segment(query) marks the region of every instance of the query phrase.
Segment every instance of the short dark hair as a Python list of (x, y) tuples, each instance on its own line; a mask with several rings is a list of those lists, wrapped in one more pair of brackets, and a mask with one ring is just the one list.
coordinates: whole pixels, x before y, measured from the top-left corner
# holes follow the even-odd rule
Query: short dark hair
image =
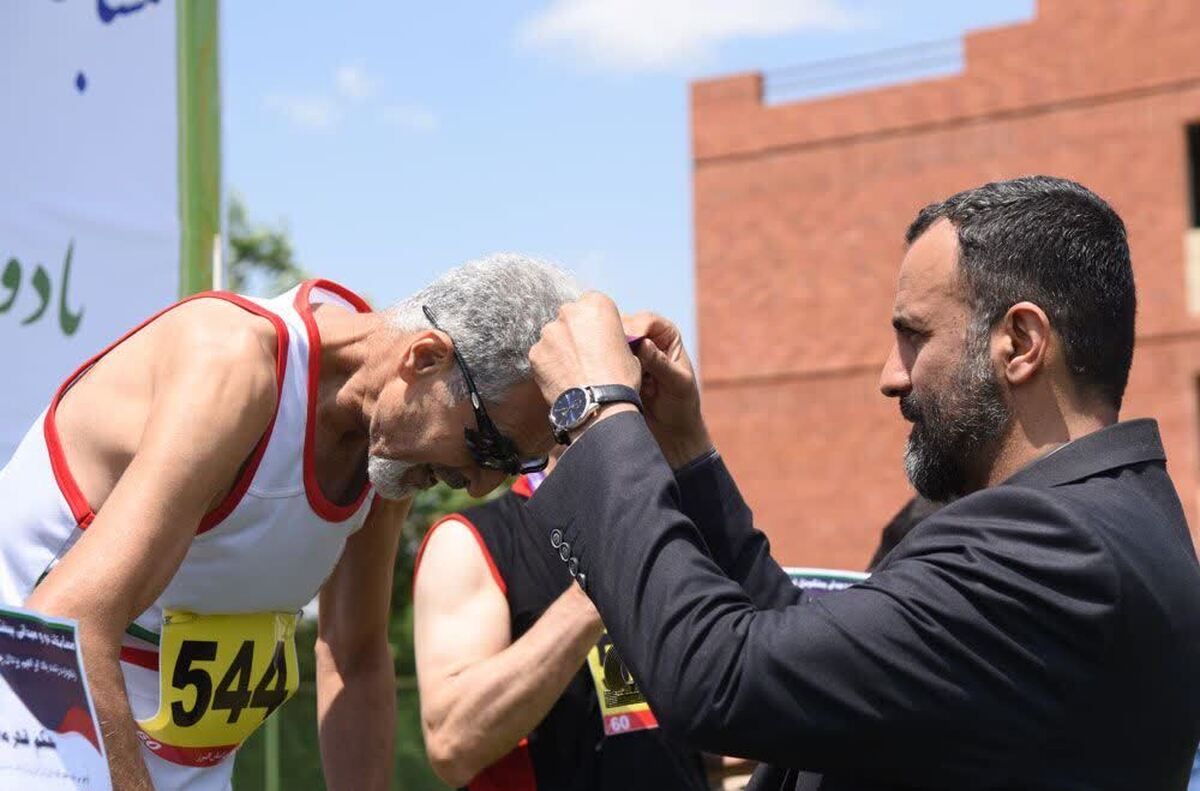
[(1121, 218), (1102, 198), (1076, 182), (1049, 176), (1030, 176), (985, 184), (923, 207), (908, 229), (905, 240), (911, 244), (939, 219), (946, 218), (956, 229), (959, 246), (959, 269), (978, 329), (990, 331), (1014, 303), (1027, 300), (1041, 306), (1063, 343), (1065, 360), (1077, 383), (1120, 409), (1133, 357), (1136, 296), (1126, 230)]

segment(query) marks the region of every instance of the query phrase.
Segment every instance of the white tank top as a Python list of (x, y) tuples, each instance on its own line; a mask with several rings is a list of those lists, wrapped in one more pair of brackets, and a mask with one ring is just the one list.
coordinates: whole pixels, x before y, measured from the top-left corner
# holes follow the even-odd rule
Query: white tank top
[[(348, 537), (362, 525), (369, 509), (368, 486), (346, 507), (330, 502), (319, 489), (313, 464), (315, 401), (320, 359), (320, 336), (310, 308), (317, 303), (332, 303), (361, 313), (371, 309), (359, 296), (332, 282), (315, 279), (271, 300), (250, 299), (227, 293), (209, 293), (191, 297), (223, 299), (271, 321), (277, 333), (277, 411), (229, 495), (203, 519), (182, 564), (159, 598), (131, 624), (120, 655), (134, 719), (150, 718), (158, 708), (159, 689), (156, 646), (164, 608), (201, 613), (296, 612), (312, 600), (337, 563)], [(64, 391), (108, 351), (163, 314), (163, 310), (86, 363), (64, 383), (45, 412), (35, 422), (0, 475), (0, 595), (4, 603), (21, 605), (41, 578), (66, 553), (95, 517), (66, 464), (53, 418)], [(157, 788), (227, 788), (233, 760), (204, 768), (183, 767), (164, 761), (142, 748)]]

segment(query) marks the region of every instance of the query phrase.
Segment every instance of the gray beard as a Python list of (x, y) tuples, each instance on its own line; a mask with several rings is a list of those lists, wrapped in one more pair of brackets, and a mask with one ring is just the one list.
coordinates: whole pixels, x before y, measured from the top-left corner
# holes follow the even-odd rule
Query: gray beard
[(966, 494), (971, 487), (970, 470), (976, 469), (987, 454), (996, 452), (991, 446), (1005, 431), (1010, 421), (1011, 415), (988, 359), (986, 343), (968, 343), (965, 357), (946, 392), (918, 397), (913, 392), (901, 400), (901, 412), (914, 423), (905, 450), (905, 471), (910, 482), (921, 495), (933, 501), (945, 502)]
[(413, 496), (420, 490), (419, 486), (403, 483), (401, 478), (417, 465), (408, 462), (371, 455), (368, 460), (368, 475), (371, 484), (379, 495), (385, 499), (392, 500), (400, 500)]

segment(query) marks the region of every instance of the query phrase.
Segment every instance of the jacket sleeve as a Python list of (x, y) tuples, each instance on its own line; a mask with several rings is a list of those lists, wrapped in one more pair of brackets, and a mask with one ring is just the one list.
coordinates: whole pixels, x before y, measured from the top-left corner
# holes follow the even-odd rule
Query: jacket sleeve
[(753, 516), (719, 454), (714, 451), (690, 463), (676, 472), (681, 511), (697, 528), (710, 554), (722, 572), (741, 586), (755, 607), (765, 609), (787, 605), (800, 601), (801, 593), (792, 583), (788, 575), (771, 556), (768, 537), (753, 526)]
[(682, 512), (676, 483), (639, 414), (622, 413), (597, 423), (565, 455), (530, 504), (541, 528), (563, 530), (568, 562), (572, 557), (613, 639), (665, 730), (696, 748), (815, 771), (861, 772), (867, 755), (873, 772), (900, 772), (913, 784), (932, 776), (976, 781), (982, 768), (1000, 782), (1013, 759), (1054, 741), (1049, 725), (1067, 700), (1089, 688), (1092, 660), (1109, 642), (1117, 596), (1116, 572), (1105, 548), (1046, 492), (1002, 486), (965, 498), (926, 520), (871, 580), (840, 593), (764, 610), (709, 555), (697, 526)]

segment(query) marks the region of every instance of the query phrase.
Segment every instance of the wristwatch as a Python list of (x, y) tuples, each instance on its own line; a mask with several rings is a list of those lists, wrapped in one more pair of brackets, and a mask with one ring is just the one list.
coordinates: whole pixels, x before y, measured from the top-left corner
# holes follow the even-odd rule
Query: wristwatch
[(559, 444), (569, 445), (571, 440), (568, 433), (583, 425), (604, 403), (625, 402), (635, 405), (641, 412), (642, 404), (636, 389), (623, 385), (593, 385), (571, 388), (560, 394), (555, 400), (550, 410), (549, 419), (554, 437)]

